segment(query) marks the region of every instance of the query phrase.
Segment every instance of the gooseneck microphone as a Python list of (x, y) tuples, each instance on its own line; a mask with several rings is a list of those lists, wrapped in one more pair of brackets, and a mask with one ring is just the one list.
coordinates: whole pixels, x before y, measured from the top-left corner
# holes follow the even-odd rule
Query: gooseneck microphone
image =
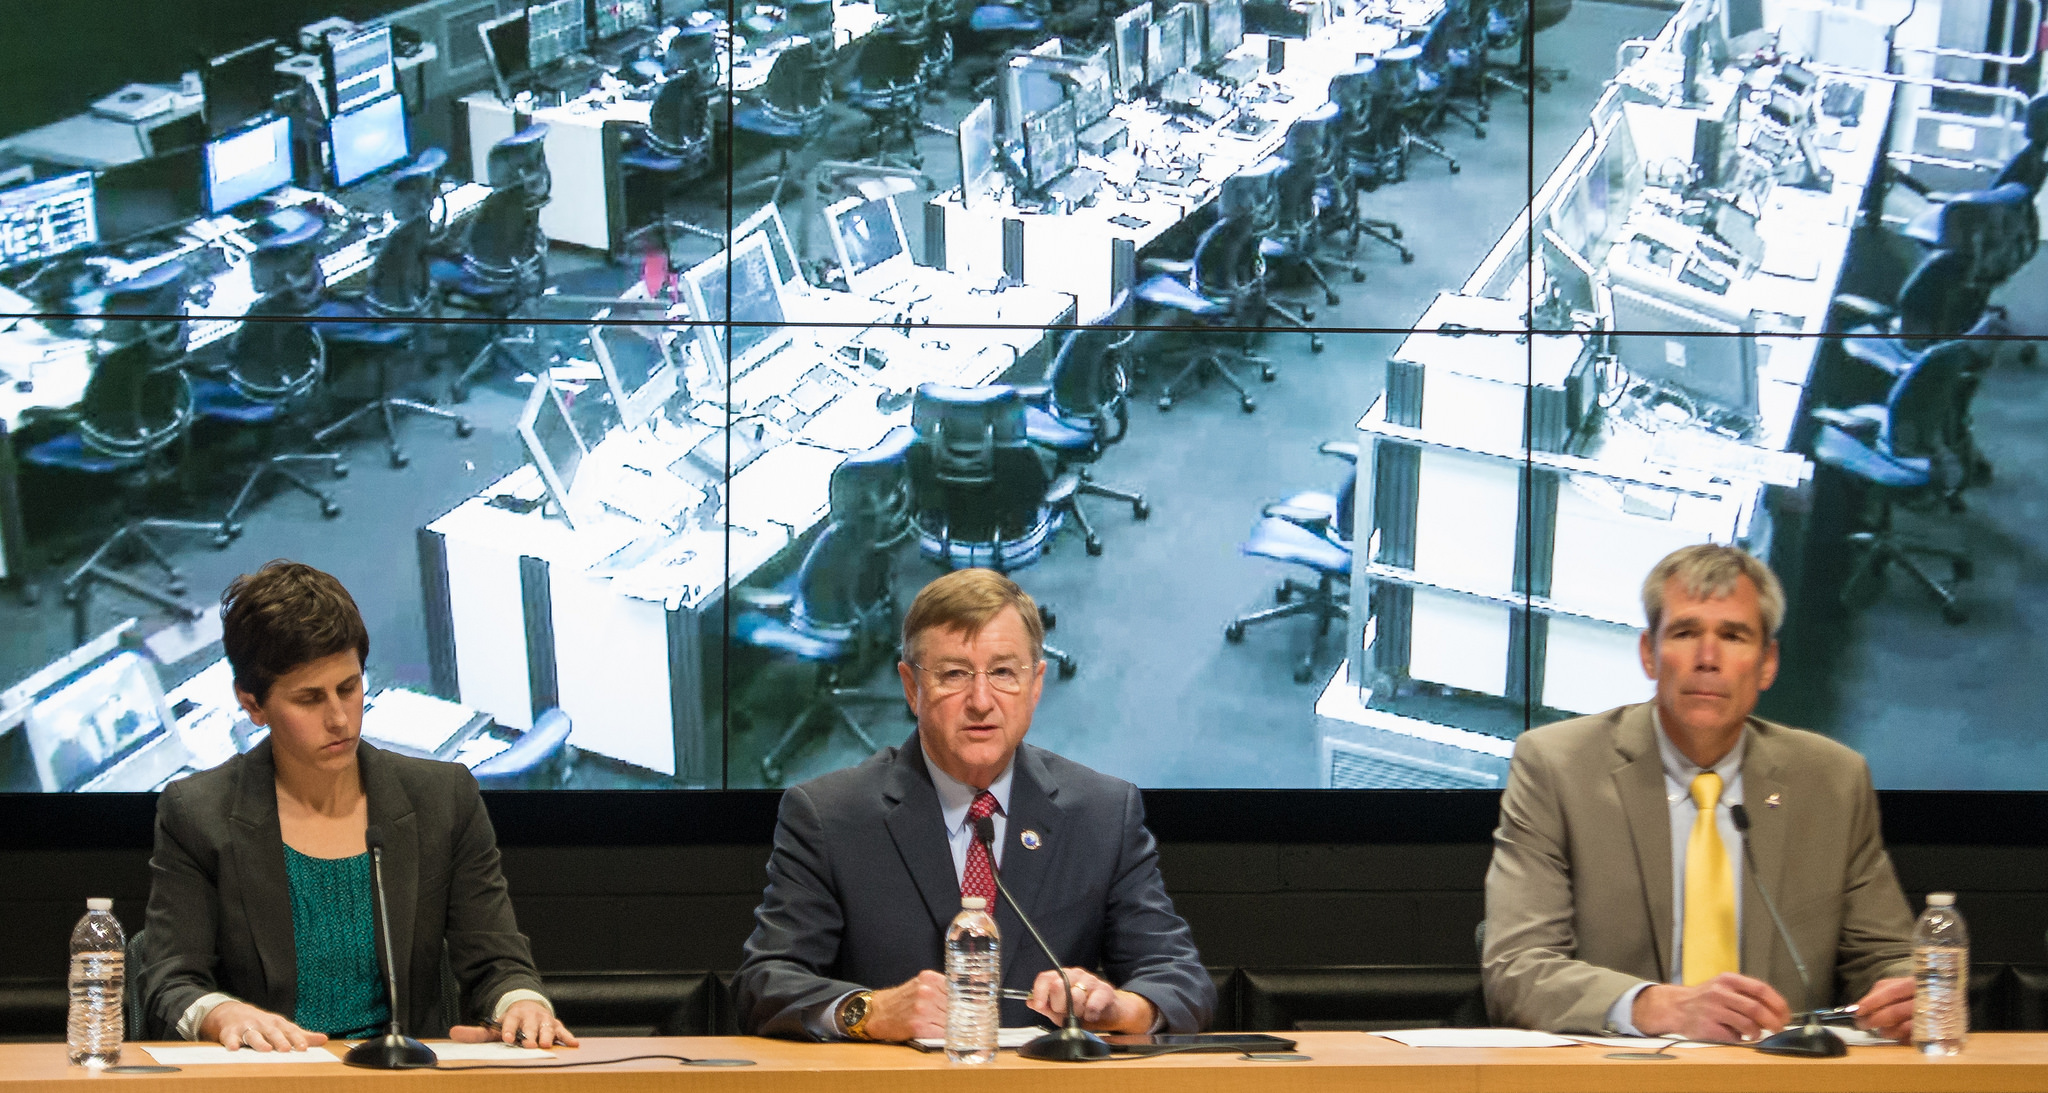
[(1811, 1057), (1837, 1057), (1847, 1054), (1846, 1045), (1839, 1035), (1824, 1026), (1813, 1008), (1814, 992), (1813, 981), (1789, 931), (1760, 875), (1749, 838), (1750, 818), (1743, 804), (1730, 804), (1730, 815), (1741, 837), (1747, 872), (1756, 888), (1780, 938), (1792, 960), (1805, 990), (1808, 1007), (1805, 1023), (1801, 1027), (1785, 1029), (1758, 1042), (1754, 1047), (1761, 1052), (1781, 1055)]
[(1109, 1045), (1099, 1037), (1083, 1028), (1075, 1006), (1071, 980), (1059, 957), (1051, 948), (1005, 885), (995, 863), (994, 826), (992, 818), (982, 817), (975, 820), (975, 837), (987, 850), (991, 876), (1002, 898), (1009, 903), (1026, 929), (1048, 957), (1063, 984), (1066, 1000), (1066, 1026), (1058, 1032), (1042, 1035), (1028, 1042), (1018, 1050), (1022, 1057), (1047, 1061), (1085, 1062), (1107, 1058), (1111, 1053)]
[(438, 1059), (434, 1052), (420, 1041), (403, 1035), (399, 1023), (399, 999), (396, 982), (390, 922), (381, 870), (381, 857), (384, 846), (383, 833), (378, 825), (372, 824), (366, 829), (365, 838), (372, 865), (372, 883), (377, 915), (377, 928), (382, 940), (381, 951), (384, 974), (389, 995), (390, 1015), (387, 1033), (383, 1037), (362, 1041), (348, 1051), (343, 1060), (347, 1065), (376, 1069), (416, 1069), (437, 1067)]

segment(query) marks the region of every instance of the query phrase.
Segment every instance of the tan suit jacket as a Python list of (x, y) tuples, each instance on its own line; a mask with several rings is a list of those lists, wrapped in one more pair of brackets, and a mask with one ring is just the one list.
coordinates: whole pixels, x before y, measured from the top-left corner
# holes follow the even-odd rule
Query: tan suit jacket
[[(1556, 1031), (1601, 1030), (1611, 1005), (1637, 982), (1672, 980), (1673, 886), (1670, 816), (1650, 703), (1532, 729), (1517, 740), (1486, 883), (1486, 932), (1482, 971), (1490, 1018), (1498, 1024)], [(1882, 842), (1876, 798), (1865, 761), (1849, 748), (1819, 735), (1752, 718), (1742, 772), (1755, 866), (1742, 881), (1741, 971), (1775, 986), (1795, 1012), (1808, 1007), (1808, 994), (1750, 876), (1767, 884), (1815, 982), (1813, 1005), (1860, 998), (1877, 979), (1908, 973), (1913, 920)]]

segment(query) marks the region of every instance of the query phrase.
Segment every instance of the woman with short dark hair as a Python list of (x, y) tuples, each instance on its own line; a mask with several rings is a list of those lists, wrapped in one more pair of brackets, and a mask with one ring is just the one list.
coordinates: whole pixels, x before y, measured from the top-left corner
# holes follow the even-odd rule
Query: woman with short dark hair
[(380, 1035), (393, 1017), (379, 952), (367, 833), (380, 832), (400, 1028), (413, 1035), (441, 1035), (443, 960), (459, 986), (461, 1016), (481, 1023), (446, 1030), (455, 1039), (575, 1046), (541, 991), (527, 939), (517, 930), (490, 822), (473, 777), (463, 766), (388, 753), (360, 741), (368, 634), (352, 597), (334, 577), (308, 566), (279, 559), (233, 581), (222, 596), (223, 642), (241, 709), (269, 735), (245, 754), (169, 786), (159, 799), (150, 896), (138, 976), (146, 1018), (156, 1032), (267, 1052)]

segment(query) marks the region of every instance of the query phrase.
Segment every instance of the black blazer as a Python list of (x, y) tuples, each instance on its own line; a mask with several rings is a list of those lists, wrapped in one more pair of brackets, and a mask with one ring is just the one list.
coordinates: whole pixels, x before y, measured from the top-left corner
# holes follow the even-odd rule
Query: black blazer
[[(159, 797), (146, 925), (135, 969), (149, 1036), (171, 1036), (186, 1010), (204, 994), (219, 991), (290, 1018), (296, 1009), (297, 970), (288, 878), (277, 806), (271, 743), (266, 739), (247, 753), (169, 786)], [(384, 831), (383, 877), (391, 918), (391, 948), (397, 960), (398, 1022), (412, 1036), (444, 1036), (443, 949), (464, 1003), (457, 1017), (474, 1020), (488, 1015), (499, 997), (513, 989), (541, 990), (528, 942), (518, 930), (502, 872), (493, 829), (472, 774), (461, 765), (405, 757), (360, 742), (358, 758), (371, 823)], [(384, 942), (378, 930), (380, 968)]]
[[(935, 789), (915, 733), (905, 744), (786, 791), (782, 799), (764, 896), (734, 986), (741, 1028), (748, 1033), (809, 1039), (808, 1019), (829, 1024), (822, 1010), (849, 990), (890, 988), (927, 969), (943, 970), (944, 933), (959, 910), (960, 891)], [(1169, 1032), (1197, 1032), (1210, 1021), (1217, 997), (1189, 932), (1165, 891), (1155, 841), (1145, 825), (1137, 787), (1025, 743), (1016, 754), (1001, 868), (1005, 880), (1066, 965), (1100, 969), (1108, 980), (1155, 1003)], [(997, 901), (1004, 987), (1026, 989), (1051, 963), (1031, 940), (1009, 901)], [(1003, 1025), (1043, 1023), (1020, 1002), (1003, 1001)], [(1021, 842), (1026, 830), (1039, 836), (1036, 850)]]

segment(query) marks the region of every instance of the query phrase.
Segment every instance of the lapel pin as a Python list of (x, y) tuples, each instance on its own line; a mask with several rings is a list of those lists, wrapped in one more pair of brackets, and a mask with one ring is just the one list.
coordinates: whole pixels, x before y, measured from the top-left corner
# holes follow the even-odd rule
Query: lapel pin
[(1779, 806), (1781, 798), (1779, 793), (1773, 793), (1767, 796), (1765, 803), (1767, 808), (1775, 809)]
[(1025, 849), (1034, 851), (1040, 848), (1042, 844), (1041, 836), (1034, 830), (1026, 829), (1020, 833), (1020, 842)]

